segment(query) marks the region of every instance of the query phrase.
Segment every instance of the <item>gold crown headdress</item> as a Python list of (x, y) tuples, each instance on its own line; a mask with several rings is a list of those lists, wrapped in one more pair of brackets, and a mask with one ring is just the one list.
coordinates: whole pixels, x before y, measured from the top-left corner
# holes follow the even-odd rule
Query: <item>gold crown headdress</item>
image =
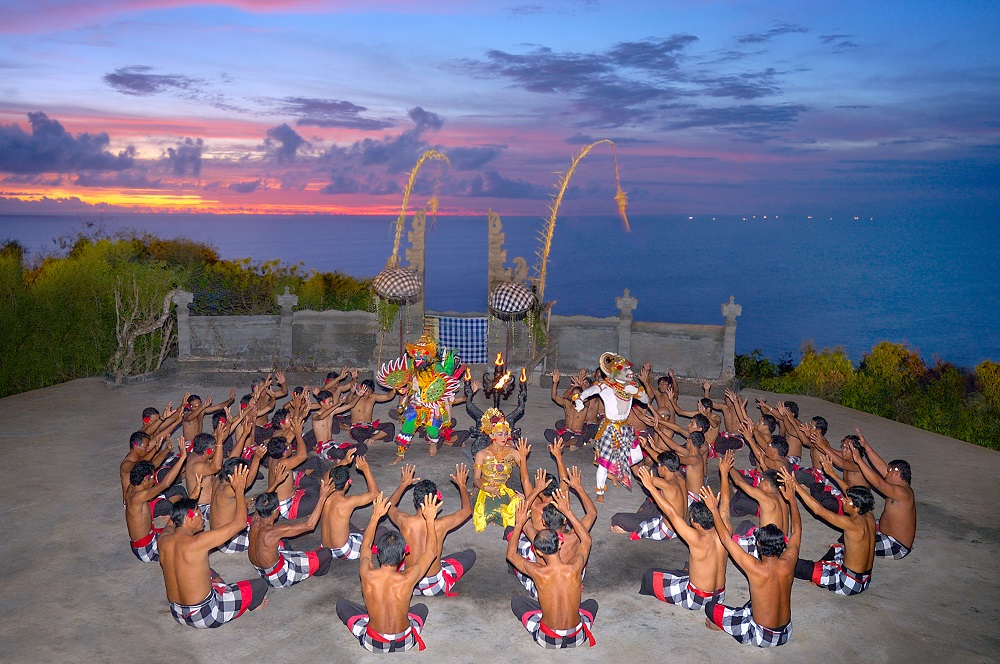
[(602, 372), (607, 376), (612, 377), (616, 377), (622, 373), (626, 368), (631, 368), (632, 364), (625, 358), (614, 353), (607, 352), (601, 355), (599, 363)]
[(505, 416), (499, 409), (491, 407), (482, 415), (480, 425), (481, 431), (487, 435), (491, 435), (498, 430), (505, 430), (509, 435), (511, 426), (507, 421)]

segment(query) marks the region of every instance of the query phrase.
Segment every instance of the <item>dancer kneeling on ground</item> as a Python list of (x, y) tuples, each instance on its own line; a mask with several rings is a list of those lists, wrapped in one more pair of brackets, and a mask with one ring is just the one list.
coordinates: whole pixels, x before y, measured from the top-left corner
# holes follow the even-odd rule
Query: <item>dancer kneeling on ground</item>
[(538, 598), (537, 602), (519, 595), (512, 597), (511, 606), (513, 612), (540, 646), (552, 649), (575, 647), (585, 642), (592, 646), (596, 642), (590, 630), (599, 607), (594, 599), (589, 599), (581, 603), (582, 587), (582, 575), (591, 551), (592, 539), (587, 529), (571, 511), (568, 492), (560, 490), (555, 493), (553, 504), (568, 520), (580, 540), (576, 554), (564, 562), (559, 555), (561, 542), (559, 534), (549, 529), (538, 531), (532, 542), (538, 561), (530, 563), (517, 552), (517, 544), (522, 530), (530, 515), (530, 507), (523, 500), (516, 512), (514, 530), (507, 545), (506, 558), (517, 570), (533, 579)]
[[(475, 550), (469, 549), (442, 557), (443, 540), (450, 531), (462, 525), (472, 514), (471, 502), (467, 488), (468, 472), (465, 464), (457, 464), (451, 479), (458, 487), (460, 498), (460, 507), (450, 515), (437, 517), (432, 525), (434, 537), (432, 549), (434, 559), (412, 593), (428, 596), (441, 595), (454, 596), (453, 587), (472, 566), (476, 560)], [(390, 498), (388, 516), (407, 540), (413, 543), (413, 555), (418, 558), (422, 556), (422, 534), (425, 526), (419, 512), (427, 495), (434, 496), (438, 506), (444, 501), (435, 483), (424, 478), (414, 482), (415, 465), (406, 465), (402, 470), (400, 484)], [(417, 513), (411, 515), (394, 507), (411, 483), (413, 486), (413, 502)]]
[(319, 507), (312, 512), (308, 518), (296, 523), (277, 524), (279, 502), (275, 492), (266, 492), (257, 496), (254, 502), (255, 514), (252, 518), (249, 531), (249, 559), (260, 575), (270, 586), (287, 588), (312, 576), (321, 576), (327, 573), (333, 558), (331, 550), (325, 547), (306, 552), (286, 550), (282, 538), (292, 538), (316, 529), (322, 514), (322, 506), (333, 491), (332, 481), (324, 478), (319, 486)]
[(227, 542), (246, 527), (246, 506), (243, 490), (247, 482), (248, 468), (242, 467), (234, 470), (231, 483), (236, 493), (237, 510), (233, 520), (218, 530), (203, 531), (205, 522), (196, 500), (184, 499), (174, 504), (170, 517), (176, 529), (170, 534), (164, 533), (158, 539), (160, 562), (171, 613), (178, 623), (198, 628), (215, 628), (240, 616), (247, 610), (254, 610), (266, 602), (267, 583), (259, 578), (226, 585), (219, 577), (213, 578), (209, 563), (210, 550)]
[[(336, 607), (338, 616), (366, 650), (373, 652), (394, 652), (407, 650), (417, 644), (419, 650), (426, 648), (420, 634), (427, 616), (427, 607), (423, 604), (409, 605), (415, 586), (435, 558), (434, 543), (436, 538), (434, 521), (440, 504), (433, 494), (427, 494), (421, 507), (421, 515), (425, 523), (422, 555), (408, 565), (402, 565), (409, 550), (403, 535), (393, 530), (379, 536), (377, 545), (373, 546), (377, 526), (380, 519), (387, 514), (390, 504), (380, 492), (373, 503), (373, 512), (363, 539), (359, 570), (364, 607), (345, 599), (338, 600)], [(373, 555), (378, 557), (379, 567), (374, 567)]]
[(778, 526), (770, 523), (757, 531), (757, 541), (759, 559), (744, 551), (733, 539), (728, 520), (720, 513), (718, 499), (709, 487), (702, 487), (701, 494), (704, 502), (711, 512), (717, 533), (735, 564), (743, 570), (749, 583), (750, 600), (741, 608), (734, 608), (715, 601), (705, 604), (706, 624), (709, 628), (725, 631), (741, 644), (762, 647), (781, 646), (789, 640), (792, 630), (790, 594), (801, 541), (801, 518), (795, 498), (795, 480), (786, 468), (779, 472), (783, 484), (782, 492), (790, 507), (791, 525), (787, 540)]
[(662, 601), (693, 610), (702, 608), (710, 602), (723, 602), (725, 598), (725, 588), (728, 553), (716, 532), (714, 518), (708, 507), (700, 500), (692, 502), (689, 509), (690, 526), (669, 500), (665, 499), (655, 487), (653, 476), (647, 468), (639, 467), (635, 474), (648, 491), (669, 522), (673, 530), (683, 539), (690, 549), (688, 572), (659, 569), (649, 569), (644, 573), (639, 593), (654, 596)]

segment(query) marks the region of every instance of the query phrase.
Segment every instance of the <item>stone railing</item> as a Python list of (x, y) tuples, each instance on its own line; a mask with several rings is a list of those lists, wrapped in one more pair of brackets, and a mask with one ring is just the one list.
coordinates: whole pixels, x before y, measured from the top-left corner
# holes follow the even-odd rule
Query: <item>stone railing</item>
[[(292, 311), (299, 299), (287, 289), (278, 298), (281, 314), (260, 316), (190, 316), (188, 308), (193, 301), (192, 293), (180, 292), (173, 300), (177, 304), (178, 356), (179, 361), (224, 361), (247, 368), (264, 368), (294, 365), (307, 365), (321, 368), (347, 366), (373, 369), (379, 357), (384, 361), (398, 354), (398, 338), (389, 332), (380, 350), (375, 328), (375, 314), (365, 311)], [(581, 316), (550, 316), (549, 335), (555, 349), (545, 365), (549, 369), (557, 367), (567, 373), (582, 367), (594, 368), (601, 353), (611, 351), (625, 356), (638, 366), (649, 360), (655, 373), (661, 373), (672, 367), (681, 378), (727, 383), (734, 378), (736, 319), (743, 310), (732, 298), (721, 306), (725, 325), (695, 325), (634, 321), (632, 314), (638, 303), (627, 290), (615, 300), (620, 315), (604, 318)], [(505, 349), (506, 340), (501, 322), (490, 336), (490, 356)], [(523, 353), (512, 350), (511, 366), (515, 366)]]

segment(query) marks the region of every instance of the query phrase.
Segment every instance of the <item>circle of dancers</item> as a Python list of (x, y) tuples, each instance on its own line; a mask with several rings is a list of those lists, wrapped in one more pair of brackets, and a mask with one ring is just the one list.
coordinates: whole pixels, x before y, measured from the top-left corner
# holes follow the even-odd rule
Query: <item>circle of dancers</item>
[[(729, 390), (716, 402), (706, 381), (694, 411), (678, 404), (678, 383), (672, 371), (653, 381), (648, 362), (636, 374), (627, 358), (605, 352), (595, 373), (580, 369), (560, 394), (561, 372), (552, 371), (551, 399), (564, 415), (543, 433), (557, 474), (528, 468), (532, 446), (498, 407), (481, 410), (472, 402), (481, 385), (468, 374), (450, 384), (436, 410), (415, 408), (411, 397), (429, 393), (412, 367), (387, 393), (347, 368), (327, 375), (322, 386), (288, 389), (282, 372), (254, 382), (234, 413), (236, 390), (222, 403), (185, 393), (178, 407), (146, 408), (119, 471), (131, 548), (137, 560), (160, 564), (171, 614), (180, 625), (212, 629), (268, 604), (267, 594), (325, 574), (344, 561), (357, 560), (362, 603), (340, 598), (335, 610), (352, 637), (370, 652), (393, 652), (426, 647), (421, 635), (429, 609), (413, 597), (454, 596), (456, 585), (477, 561), (474, 549), (443, 554), (445, 536), (471, 520), (476, 531), (502, 528), (508, 566), (526, 591), (511, 598), (511, 611), (539, 646), (555, 649), (595, 645), (596, 600), (582, 597), (594, 526), (609, 483), (631, 489), (634, 479), (647, 497), (635, 511), (612, 515), (609, 538), (683, 540), (690, 553), (684, 569), (651, 568), (636, 577), (640, 593), (683, 609), (704, 611), (708, 628), (724, 631), (740, 643), (762, 647), (784, 645), (792, 635), (791, 587), (795, 578), (847, 597), (869, 588), (875, 559), (903, 559), (912, 550), (917, 520), (908, 462), (884, 459), (858, 430), (834, 447), (826, 437), (828, 423), (821, 415), (802, 422), (795, 402), (756, 403), (760, 418), (750, 418), (747, 401)], [(402, 462), (399, 483), (388, 497), (378, 485), (366, 455), (370, 446), (395, 446), (397, 464), (422, 426), (433, 457), (438, 445), (471, 445), (472, 468), (458, 463), (445, 486), (416, 475), (416, 466)], [(843, 534), (820, 560), (801, 559), (802, 521), (800, 506)], [(210, 557), (219, 554), (246, 554), (257, 575), (229, 584), (211, 568)], [(726, 574), (730, 559), (748, 580), (749, 598), (741, 607), (726, 604)], [(596, 469), (592, 499), (580, 468), (565, 466), (564, 453), (592, 447)], [(404, 427), (398, 436), (393, 422), (373, 419), (374, 406), (394, 401)], [(464, 402), (473, 422), (468, 435), (458, 436), (451, 406)], [(297, 551), (289, 541), (319, 529), (320, 547)], [(372, 505), (368, 523), (358, 527), (351, 519), (356, 509)], [(707, 482), (710, 461), (717, 464), (721, 486), (717, 493)], [(457, 510), (445, 510), (442, 490), (458, 493)], [(873, 514), (876, 492), (886, 499), (879, 519)], [(523, 414), (527, 391), (523, 382), (515, 420)], [(748, 452), (748, 468), (738, 470), (735, 456)], [(459, 377), (462, 368), (452, 360), (446, 375)], [(508, 485), (516, 471), (521, 492)], [(571, 495), (579, 502), (583, 514), (574, 512)]]

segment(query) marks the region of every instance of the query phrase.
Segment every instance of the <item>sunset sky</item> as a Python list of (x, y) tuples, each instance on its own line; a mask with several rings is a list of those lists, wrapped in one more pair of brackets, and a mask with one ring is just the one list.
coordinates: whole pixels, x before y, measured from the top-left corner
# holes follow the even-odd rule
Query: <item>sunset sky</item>
[[(983, 213), (1000, 203), (1000, 3), (981, 1), (855, 2), (608, 0), (499, 1), (415, 0), (221, 0), (213, 4), (180, 0), (0, 0), (0, 214), (77, 212), (86, 209), (365, 213), (398, 211), (406, 178), (422, 151), (433, 147), (449, 155), (451, 166), (425, 165), (415, 203), (426, 202), (437, 178), (443, 212), (543, 215), (558, 175), (587, 143), (606, 138), (616, 143), (622, 180), (633, 213), (734, 214), (879, 214), (927, 210)], [(575, 214), (615, 214), (612, 151), (605, 145), (590, 153), (573, 180), (566, 209)]]

